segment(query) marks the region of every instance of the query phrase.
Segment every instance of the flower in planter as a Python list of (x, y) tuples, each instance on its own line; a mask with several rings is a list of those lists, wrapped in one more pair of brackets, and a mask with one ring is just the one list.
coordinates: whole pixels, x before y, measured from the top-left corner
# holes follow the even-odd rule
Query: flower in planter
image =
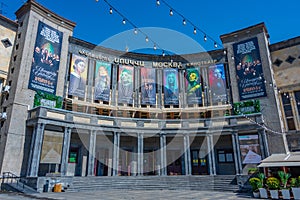
[(266, 183), (268, 187), (270, 190), (274, 190), (279, 189), (280, 183), (279, 179), (275, 177), (269, 177), (268, 179), (267, 177)]
[(260, 179), (256, 177), (253, 177), (249, 179), (249, 184), (251, 185), (253, 193), (254, 192), (258, 192), (258, 188), (262, 188), (258, 186), (262, 186), (261, 181)]
[(281, 183), (283, 186), (283, 188), (287, 188), (288, 179), (290, 178), (291, 174), (289, 173), (287, 173), (283, 171), (278, 171), (278, 174), (280, 178), (281, 182)]

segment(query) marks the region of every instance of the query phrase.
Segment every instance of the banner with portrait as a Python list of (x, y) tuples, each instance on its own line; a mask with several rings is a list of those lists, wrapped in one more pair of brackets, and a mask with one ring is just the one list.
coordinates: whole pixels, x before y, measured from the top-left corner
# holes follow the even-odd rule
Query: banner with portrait
[(104, 62), (97, 61), (96, 64), (95, 71), (95, 75), (94, 94), (94, 98), (95, 100), (108, 101), (110, 100), (110, 94), (111, 76), (111, 64)]
[(179, 84), (178, 77), (178, 70), (176, 69), (164, 69), (163, 72), (164, 91), (164, 104), (167, 105), (178, 105), (179, 103), (179, 91), (178, 82)]
[(131, 104), (133, 103), (133, 89), (134, 72), (134, 68), (129, 66), (124, 66), (120, 65), (119, 67), (118, 74), (118, 103), (122, 103)]
[(224, 66), (223, 64), (217, 64), (219, 65), (210, 66), (209, 69), (209, 84), (212, 97), (212, 102), (214, 103), (227, 101), (226, 82), (226, 80)]
[(233, 43), (233, 48), (235, 59), (236, 73), (240, 100), (245, 100), (254, 98), (267, 96), (264, 82), (264, 78), (261, 61), (260, 53), (257, 38), (253, 38), (234, 44)]
[(56, 95), (56, 91), (58, 75), (60, 61), (62, 41), (63, 33), (49, 26), (42, 22), (39, 22), (38, 27), (35, 45), (33, 55), (30, 74), (28, 88), (36, 91), (40, 91)]
[(153, 68), (147, 68), (143, 67), (142, 69), (141, 67), (141, 92), (142, 98), (141, 103), (145, 105), (146, 104), (155, 105), (156, 103), (156, 70)]
[(195, 68), (191, 67), (193, 68), (187, 68), (185, 74), (185, 82), (187, 99), (187, 103), (190, 104), (202, 104), (202, 92), (201, 79), (200, 72), (199, 68)]
[(69, 86), (68, 95), (71, 95), (83, 98), (85, 97), (85, 93), (87, 80), (88, 62), (88, 59), (85, 57), (74, 54), (72, 54), (71, 60), (70, 73)]
[(241, 152), (242, 162), (244, 164), (256, 164), (260, 163), (261, 159), (262, 159), (261, 154), (259, 142), (258, 135), (242, 135), (238, 136), (239, 140), (239, 144)]

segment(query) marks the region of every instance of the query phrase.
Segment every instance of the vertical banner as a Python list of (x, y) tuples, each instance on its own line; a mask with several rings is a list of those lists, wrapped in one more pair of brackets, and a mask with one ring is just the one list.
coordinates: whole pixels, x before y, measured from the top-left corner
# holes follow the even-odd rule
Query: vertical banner
[(39, 22), (35, 45), (35, 48), (33, 54), (31, 69), (28, 88), (36, 91), (40, 91), (52, 94), (56, 94), (57, 81), (60, 61), (61, 50), (63, 33), (49, 26), (42, 22)]
[(108, 63), (96, 61), (95, 73), (95, 77), (94, 94), (94, 98), (95, 100), (108, 101), (110, 100), (110, 92), (111, 74), (111, 65)]
[(118, 103), (123, 103), (132, 104), (133, 102), (133, 82), (134, 72), (134, 68), (129, 66), (119, 66), (118, 81)]
[(42, 146), (41, 158), (40, 163), (55, 164), (60, 164), (61, 162), (61, 158), (63, 142), (63, 134), (62, 132), (58, 132), (45, 130), (44, 135)]
[(85, 97), (85, 92), (87, 76), (88, 66), (88, 59), (85, 57), (73, 54), (72, 55), (70, 71), (70, 75), (69, 86), (68, 95), (72, 95), (77, 96), (83, 98)]
[(153, 68), (141, 68), (141, 89), (142, 101), (141, 99), (142, 104), (146, 104), (155, 105), (156, 103), (156, 70)]
[(176, 69), (164, 69), (163, 73), (164, 85), (164, 104), (167, 105), (178, 105), (179, 103), (179, 99), (178, 80), (178, 70)]
[(222, 64), (217, 64), (219, 65), (210, 66), (209, 69), (209, 83), (212, 96), (212, 99), (213, 103), (227, 101), (226, 88), (225, 74), (224, 65)]
[(251, 39), (247, 40), (234, 44), (233, 45), (235, 60), (236, 72), (239, 92), (240, 100), (245, 100), (259, 97), (263, 97), (267, 95), (265, 86), (260, 54), (259, 50), (258, 41), (256, 37)]
[(190, 104), (202, 104), (202, 95), (201, 78), (199, 68), (187, 68), (185, 74), (186, 82), (185, 80), (187, 99), (187, 103)]
[(241, 135), (243, 136), (239, 136), (239, 143), (241, 152), (242, 162), (244, 164), (256, 164), (260, 163), (261, 159), (261, 154), (259, 142), (258, 137), (258, 135)]

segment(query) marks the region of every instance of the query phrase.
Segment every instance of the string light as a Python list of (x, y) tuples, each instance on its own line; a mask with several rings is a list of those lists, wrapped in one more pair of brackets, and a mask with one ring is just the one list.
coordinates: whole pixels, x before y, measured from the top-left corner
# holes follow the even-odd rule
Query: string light
[(124, 18), (122, 22), (125, 26), (126, 23), (126, 20)]
[(184, 18), (182, 23), (184, 24), (182, 25), (186, 25), (186, 20)]
[(138, 31), (135, 27), (134, 32), (135, 35), (138, 34)]
[(114, 9), (110, 8), (109, 13), (112, 14), (113, 14), (113, 10)]
[(173, 17), (173, 12), (171, 8), (169, 13), (171, 17), (172, 15)]
[(149, 39), (147, 35), (145, 38), (146, 43), (147, 42), (149, 42)]
[(207, 36), (205, 34), (204, 36), (204, 40), (206, 43), (207, 39)]
[(218, 46), (218, 45), (215, 41), (214, 43), (214, 47), (217, 48)]
[(154, 44), (153, 49), (156, 50), (157, 48), (156, 44)]
[(197, 30), (194, 26), (194, 30), (193, 33), (196, 34), (197, 34)]
[(162, 51), (162, 55), (164, 58), (165, 54), (165, 51)]
[(158, 0), (156, 2), (157, 7), (158, 6), (160, 5), (160, 1)]

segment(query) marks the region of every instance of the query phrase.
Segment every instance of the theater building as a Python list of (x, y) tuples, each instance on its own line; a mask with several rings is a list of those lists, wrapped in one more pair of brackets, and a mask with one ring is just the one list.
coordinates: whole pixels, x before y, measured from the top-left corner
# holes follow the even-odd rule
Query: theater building
[[(130, 176), (213, 175), (236, 175), (247, 174), (248, 168), (257, 166), (261, 160), (274, 153), (287, 153), (289, 147), (295, 150), (299, 148), (299, 140), (296, 133), (300, 128), (299, 119), (299, 80), (293, 70), (297, 70), (299, 63), (299, 38), (270, 45), (268, 31), (263, 23), (220, 36), (224, 49), (181, 55), (158, 55), (124, 52), (98, 46), (72, 36), (75, 23), (56, 14), (32, 0), (28, 0), (16, 13), (17, 22), (9, 21), (1, 27), (12, 26), (12, 49), (6, 84), (10, 88), (2, 92), (2, 112), (6, 116), (1, 118), (0, 172), (11, 172), (18, 175), (30, 177), (45, 176), (52, 173), (58, 173), (62, 176)], [(1, 57), (5, 49), (1, 46)], [(290, 56), (286, 58), (286, 51), (290, 52)], [(8, 20), (1, 17), (1, 22)]]

